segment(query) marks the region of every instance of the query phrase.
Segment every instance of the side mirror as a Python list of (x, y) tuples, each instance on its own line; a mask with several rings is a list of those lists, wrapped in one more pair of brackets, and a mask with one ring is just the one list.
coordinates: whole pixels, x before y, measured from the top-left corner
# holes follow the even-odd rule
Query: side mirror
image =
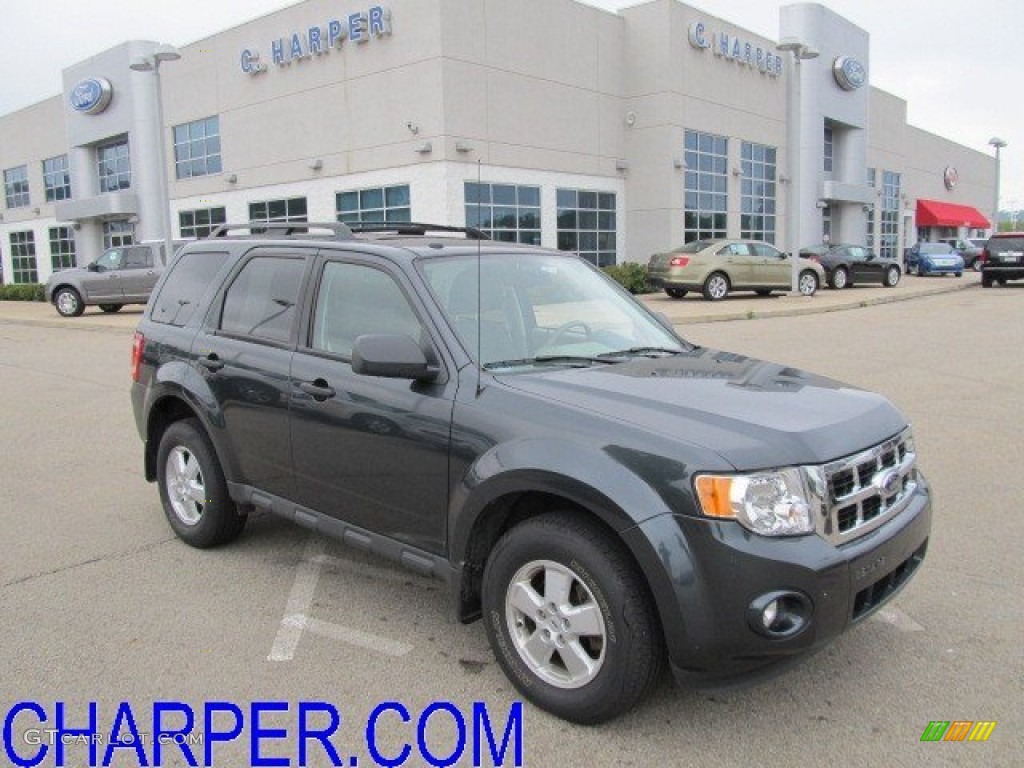
[(438, 368), (431, 368), (420, 346), (410, 336), (391, 334), (368, 334), (357, 337), (353, 347), (351, 364), (354, 374), (421, 381), (430, 381), (438, 377)]
[(95, 262), (92, 262), (87, 265), (87, 270), (91, 272), (96, 272), (100, 271), (99, 265)]

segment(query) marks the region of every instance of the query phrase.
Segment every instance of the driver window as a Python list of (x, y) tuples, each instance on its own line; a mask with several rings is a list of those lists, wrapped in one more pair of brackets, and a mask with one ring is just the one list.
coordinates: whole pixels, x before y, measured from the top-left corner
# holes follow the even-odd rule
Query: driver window
[(383, 271), (365, 265), (328, 261), (323, 270), (314, 318), (312, 348), (349, 358), (355, 341), (360, 335), (375, 334), (393, 334), (406, 335), (419, 342), (421, 338), (422, 325), (401, 289), (392, 277)]
[(107, 251), (100, 256), (95, 263), (98, 271), (103, 271), (121, 269), (123, 264), (123, 249), (115, 248)]

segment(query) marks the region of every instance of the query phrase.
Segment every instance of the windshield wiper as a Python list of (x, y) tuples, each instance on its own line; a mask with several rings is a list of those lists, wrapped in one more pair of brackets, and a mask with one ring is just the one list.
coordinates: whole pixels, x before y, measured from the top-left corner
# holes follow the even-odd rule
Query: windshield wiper
[(628, 349), (602, 353), (598, 355), (598, 359), (605, 360), (609, 358), (621, 357), (638, 356), (657, 357), (682, 354), (684, 350), (670, 348), (651, 346), (644, 346), (642, 347), (633, 347)]
[(528, 358), (488, 362), (482, 368), (487, 369), (519, 367), (533, 365), (544, 365), (548, 364), (557, 365), (569, 365), (577, 367), (589, 367), (595, 363), (606, 364), (610, 362), (602, 356), (547, 355)]

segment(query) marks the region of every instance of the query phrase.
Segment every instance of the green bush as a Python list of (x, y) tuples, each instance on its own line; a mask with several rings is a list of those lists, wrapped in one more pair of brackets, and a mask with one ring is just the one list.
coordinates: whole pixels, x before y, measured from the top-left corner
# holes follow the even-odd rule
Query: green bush
[(621, 264), (606, 267), (602, 268), (607, 274), (618, 282), (632, 294), (650, 293), (651, 291), (646, 282), (646, 266), (633, 262), (626, 262)]
[(4, 285), (0, 284), (0, 300), (13, 301), (45, 301), (44, 285), (40, 284), (26, 284)]

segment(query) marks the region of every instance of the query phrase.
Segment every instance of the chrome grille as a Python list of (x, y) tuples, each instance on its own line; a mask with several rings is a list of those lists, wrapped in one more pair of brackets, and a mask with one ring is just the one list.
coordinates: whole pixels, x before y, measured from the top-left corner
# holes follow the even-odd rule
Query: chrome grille
[(896, 515), (908, 505), (917, 486), (916, 461), (913, 439), (909, 428), (899, 435), (865, 451), (823, 466), (826, 494), (821, 534), (832, 543), (840, 544), (855, 539), (871, 531)]

